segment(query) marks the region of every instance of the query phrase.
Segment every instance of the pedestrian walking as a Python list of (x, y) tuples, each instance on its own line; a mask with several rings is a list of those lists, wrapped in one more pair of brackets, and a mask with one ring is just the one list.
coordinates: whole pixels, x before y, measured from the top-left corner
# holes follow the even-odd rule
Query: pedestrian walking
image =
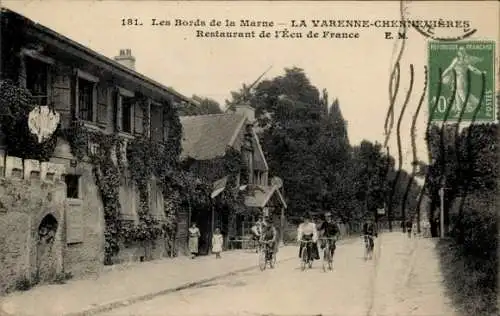
[(220, 259), (221, 257), (222, 248), (223, 244), (223, 236), (221, 233), (219, 228), (216, 228), (215, 232), (212, 238), (212, 252), (216, 255), (216, 259)]
[(413, 225), (411, 220), (407, 220), (406, 223), (405, 223), (408, 236), (408, 238), (411, 238), (411, 234), (412, 228)]
[(424, 238), (428, 238), (431, 237), (430, 229), (430, 225), (429, 221), (425, 220), (426, 221), (422, 221), (421, 225), (423, 228), (423, 236)]
[(189, 229), (189, 250), (191, 254), (191, 258), (194, 259), (198, 253), (199, 243), (199, 239), (201, 235), (200, 231), (197, 226), (195, 222), (193, 222), (191, 227)]
[(418, 233), (418, 226), (416, 220), (414, 223), (413, 221), (412, 229), (414, 238), (416, 238)]

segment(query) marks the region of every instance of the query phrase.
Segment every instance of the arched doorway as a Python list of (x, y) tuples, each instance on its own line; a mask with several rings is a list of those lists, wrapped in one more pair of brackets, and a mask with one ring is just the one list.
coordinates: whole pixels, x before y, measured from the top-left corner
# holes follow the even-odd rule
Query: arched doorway
[(47, 214), (41, 221), (38, 227), (37, 233), (36, 258), (36, 271), (37, 277), (41, 282), (53, 279), (57, 272), (57, 253), (55, 248), (56, 235), (58, 227), (58, 220), (51, 214)]

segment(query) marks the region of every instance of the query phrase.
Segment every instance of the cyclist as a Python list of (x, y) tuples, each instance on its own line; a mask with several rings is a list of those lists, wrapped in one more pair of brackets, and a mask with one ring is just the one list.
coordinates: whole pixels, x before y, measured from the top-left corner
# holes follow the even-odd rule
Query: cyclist
[(363, 225), (363, 230), (364, 240), (365, 244), (369, 244), (371, 250), (372, 248), (373, 250), (374, 242), (373, 237), (378, 237), (378, 233), (375, 225), (371, 218), (368, 218), (364, 224)]
[(297, 240), (299, 243), (299, 259), (301, 256), (302, 248), (303, 246), (302, 241), (312, 240), (313, 242), (309, 248), (309, 257), (313, 260), (319, 260), (319, 252), (317, 246), (318, 234), (317, 229), (315, 223), (311, 221), (311, 216), (308, 214), (306, 214), (298, 228), (298, 233)]
[(320, 236), (327, 238), (335, 238), (333, 239), (323, 240), (321, 244), (321, 249), (324, 249), (326, 247), (326, 243), (329, 242), (330, 248), (331, 257), (333, 258), (334, 253), (336, 248), (336, 240), (340, 234), (340, 230), (337, 224), (333, 221), (331, 212), (327, 212), (325, 215), (325, 220), (319, 227), (318, 231), (320, 232)]
[[(262, 215), (259, 215), (257, 222), (253, 225), (251, 229), (252, 235), (252, 239), (255, 241), (259, 241), (261, 237), (262, 230), (263, 224), (263, 219)], [(260, 247), (257, 247), (256, 252), (258, 252), (259, 248)]]
[(277, 237), (277, 233), (275, 228), (268, 220), (264, 220), (262, 223), (262, 229), (260, 237), (260, 242), (265, 243), (266, 255), (266, 260), (271, 260), (275, 250), (276, 241)]

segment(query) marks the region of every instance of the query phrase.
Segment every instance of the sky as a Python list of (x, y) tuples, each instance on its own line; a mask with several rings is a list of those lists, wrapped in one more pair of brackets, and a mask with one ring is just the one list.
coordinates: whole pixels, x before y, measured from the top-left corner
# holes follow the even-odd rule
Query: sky
[[(353, 145), (364, 139), (384, 143), (384, 123), (389, 105), (389, 77), (402, 40), (386, 39), (386, 32), (397, 32), (395, 27), (346, 28), (340, 27), (314, 28), (310, 20), (348, 20), (391, 21), (400, 19), (400, 5), (399, 1), (355, 2), (328, 1), (316, 2), (262, 2), (239, 1), (234, 2), (132, 1), (46, 1), (1, 0), (1, 4), (110, 58), (115, 57), (120, 49), (129, 48), (136, 59), (136, 70), (145, 75), (188, 96), (197, 95), (214, 99), (223, 105), (230, 96), (230, 92), (239, 89), (243, 83), (251, 83), (263, 72), (272, 66), (265, 79), (284, 74), (284, 69), (295, 66), (303, 69), (318, 90), (327, 89), (331, 101), (337, 97), (344, 117), (348, 122), (349, 139)], [(389, 142), (391, 154), (397, 156), (396, 124), (410, 83), (410, 63), (414, 66), (414, 85), (400, 128), (404, 168), (409, 169), (411, 162), (410, 129), (412, 118), (424, 88), (424, 67), (427, 63), (427, 38), (410, 27), (401, 60), (401, 82), (395, 105), (396, 118)], [(499, 39), (498, 2), (488, 2), (420, 2), (412, 1), (405, 4), (405, 16), (414, 19), (470, 21), (471, 27), (477, 30), (472, 39)], [(301, 31), (305, 35), (309, 31), (318, 32), (318, 38), (261, 38), (229, 39), (196, 37), (196, 30), (247, 31), (253, 29), (237, 27), (232, 28), (224, 27), (225, 19), (234, 20), (238, 24), (241, 19), (272, 21), (276, 24), (268, 28), (254, 28), (258, 34), (263, 30), (272, 34), (277, 30)], [(426, 161), (427, 157), (424, 135), (428, 113), (428, 105), (426, 101), (417, 120), (417, 137), (418, 159)], [(205, 21), (208, 25), (213, 18), (222, 22), (220, 27), (175, 26), (176, 19)], [(359, 32), (359, 38), (344, 39), (321, 38), (324, 32)], [(463, 28), (438, 29), (435, 35), (456, 36), (464, 33)], [(137, 19), (143, 26), (122, 26), (122, 19)], [(306, 20), (307, 27), (293, 28), (291, 20)], [(173, 25), (153, 26), (151, 19), (171, 21)]]

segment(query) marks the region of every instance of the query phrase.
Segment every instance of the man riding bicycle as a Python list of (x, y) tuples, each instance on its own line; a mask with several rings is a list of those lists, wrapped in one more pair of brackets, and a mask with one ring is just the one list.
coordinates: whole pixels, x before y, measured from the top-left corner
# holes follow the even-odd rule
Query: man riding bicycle
[(373, 238), (378, 236), (377, 228), (371, 218), (368, 218), (366, 222), (363, 225), (363, 232), (365, 244), (369, 244), (371, 250), (372, 248), (373, 250), (374, 242)]
[(321, 237), (327, 238), (326, 240), (322, 240), (321, 249), (324, 249), (328, 242), (330, 247), (330, 254), (332, 258), (336, 248), (336, 241), (340, 233), (340, 230), (337, 224), (333, 220), (332, 215), (329, 211), (325, 215), (325, 221), (320, 225), (318, 230)]
[(262, 229), (260, 237), (260, 242), (264, 244), (266, 252), (266, 260), (272, 260), (272, 257), (275, 251), (276, 240), (277, 238), (277, 233), (275, 227), (270, 223), (266, 220), (265, 219), (262, 223)]

